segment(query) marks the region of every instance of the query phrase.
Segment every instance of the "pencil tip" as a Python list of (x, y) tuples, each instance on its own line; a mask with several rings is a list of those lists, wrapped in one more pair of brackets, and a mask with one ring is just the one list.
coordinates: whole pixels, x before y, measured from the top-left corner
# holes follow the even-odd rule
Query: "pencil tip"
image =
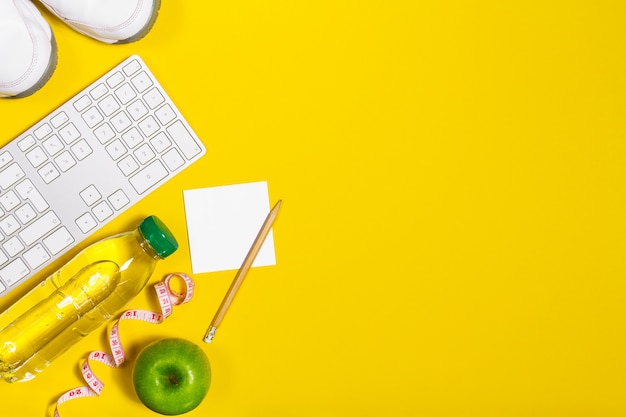
[(215, 335), (217, 328), (213, 326), (209, 329), (209, 330), (204, 339), (203, 339), (206, 344), (211, 343)]
[(268, 213), (268, 218), (271, 216), (275, 216), (278, 212), (280, 208), (282, 201), (283, 200), (278, 200), (271, 209), (269, 215)]

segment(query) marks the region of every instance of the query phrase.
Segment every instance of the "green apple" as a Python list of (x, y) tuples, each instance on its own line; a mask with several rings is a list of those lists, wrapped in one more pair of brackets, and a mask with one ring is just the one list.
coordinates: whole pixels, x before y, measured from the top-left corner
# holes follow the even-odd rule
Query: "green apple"
[(143, 348), (135, 360), (132, 372), (133, 385), (136, 393), (143, 404), (155, 412), (166, 415), (176, 415), (185, 413), (197, 407), (205, 397), (209, 389), (211, 378), (211, 370), (208, 358), (199, 346), (187, 340), (178, 338), (165, 338), (152, 343)]

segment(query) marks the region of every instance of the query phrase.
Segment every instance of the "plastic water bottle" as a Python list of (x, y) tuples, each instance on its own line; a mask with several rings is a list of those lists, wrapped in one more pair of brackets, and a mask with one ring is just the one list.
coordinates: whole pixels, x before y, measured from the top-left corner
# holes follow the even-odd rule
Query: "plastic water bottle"
[(4, 380), (9, 382), (26, 381), (32, 379), (71, 346), (120, 312), (146, 285), (158, 261), (172, 254), (178, 247), (176, 240), (167, 227), (155, 215), (144, 219), (135, 230), (110, 237), (95, 243), (80, 252), (65, 265), (33, 289), (0, 315), (0, 374)]

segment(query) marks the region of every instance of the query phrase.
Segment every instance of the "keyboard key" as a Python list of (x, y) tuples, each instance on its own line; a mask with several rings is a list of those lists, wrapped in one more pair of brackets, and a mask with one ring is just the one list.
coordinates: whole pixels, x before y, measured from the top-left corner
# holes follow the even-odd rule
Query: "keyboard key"
[(131, 116), (134, 121), (138, 121), (139, 120), (147, 114), (148, 114), (148, 110), (141, 100), (136, 100), (130, 105), (129, 105), (127, 109)]
[(92, 213), (87, 212), (82, 215), (77, 219), (76, 218), (75, 222), (79, 228), (80, 228), (83, 233), (87, 233), (98, 225), (96, 221), (91, 214)]
[(0, 168), (2, 168), (12, 161), (13, 159), (12, 155), (7, 151), (3, 151), (5, 152), (0, 153)]
[(18, 146), (20, 150), (25, 151), (36, 144), (36, 142), (35, 138), (31, 135), (27, 135), (26, 137), (22, 139), (18, 142)]
[(0, 270), (0, 277), (8, 286), (12, 286), (29, 273), (29, 269), (21, 259), (17, 257), (17, 259), (11, 262), (5, 266)]
[(114, 137), (115, 137), (115, 133), (108, 123), (103, 123), (103, 124), (99, 126), (94, 130), (94, 134), (101, 144), (104, 144)]
[(157, 159), (152, 162), (129, 180), (131, 184), (137, 192), (138, 194), (142, 194), (161, 180), (167, 177), (168, 173), (167, 169), (163, 165), (161, 161)]
[(167, 149), (171, 144), (170, 140), (164, 132), (159, 132), (155, 137), (150, 140), (150, 142), (153, 147), (156, 151), (156, 152), (160, 153)]
[(74, 124), (71, 123), (69, 124), (59, 131), (59, 134), (66, 144), (71, 144), (81, 136), (80, 133)]
[(15, 213), (17, 217), (21, 223), (26, 224), (32, 220), (36, 217), (36, 213), (32, 207), (29, 203), (25, 203), (24, 205), (16, 210)]
[(102, 197), (100, 193), (94, 185), (90, 185), (79, 193), (80, 196), (88, 207), (92, 205), (96, 202), (102, 198), (100, 197)]
[(18, 233), (20, 237), (26, 245), (30, 245), (37, 241), (55, 228), (60, 225), (60, 221), (54, 213), (50, 211), (45, 214), (23, 229)]
[(43, 243), (47, 249), (51, 252), (52, 256), (57, 254), (74, 242), (74, 238), (72, 236), (64, 226), (60, 228), (47, 237), (43, 239)]
[(121, 140), (117, 139), (116, 140), (112, 142), (108, 145), (106, 146), (106, 150), (114, 161), (118, 159), (126, 153), (126, 149), (122, 143)]
[(108, 91), (108, 89), (106, 85), (102, 83), (100, 83), (90, 90), (90, 94), (94, 100), (98, 100), (105, 95)]
[(118, 162), (118, 167), (125, 176), (128, 176), (140, 168), (138, 164), (135, 160), (132, 155), (127, 155)]
[(170, 171), (174, 171), (184, 165), (185, 161), (183, 157), (180, 154), (177, 149), (173, 148), (166, 152), (163, 156), (163, 160), (169, 169)]
[(152, 116), (149, 116), (139, 123), (139, 127), (145, 136), (149, 137), (153, 135), (154, 133), (158, 131), (159, 127), (158, 123), (156, 121)]
[(54, 180), (60, 176), (60, 174), (58, 170), (54, 164), (49, 162), (37, 171), (38, 172), (43, 181), (47, 184), (51, 183)]
[(102, 100), (98, 104), (98, 106), (105, 116), (109, 116), (116, 112), (116, 111), (120, 109), (120, 105), (118, 103), (112, 95), (108, 95)]
[(134, 148), (143, 142), (144, 138), (142, 134), (136, 129), (138, 128), (133, 127), (121, 136), (122, 138), (129, 149)]
[(92, 154), (93, 150), (89, 145), (85, 139), (81, 139), (81, 140), (71, 147), (71, 149), (73, 153), (79, 161), (81, 161), (91, 154)]
[(2, 265), (6, 263), (9, 259), (6, 255), (6, 254), (1, 251), (0, 252), (0, 265)]
[(31, 164), (34, 168), (37, 168), (47, 161), (47, 156), (43, 149), (39, 147), (35, 147), (32, 151), (29, 151), (26, 155), (27, 158)]
[(136, 72), (141, 69), (141, 65), (137, 60), (133, 60), (123, 67), (123, 70), (126, 75), (126, 76), (130, 76), (134, 74)]
[(47, 202), (44, 198), (29, 179), (26, 179), (20, 183), (16, 186), (16, 190), (22, 199), (29, 200), (34, 206), (36, 210), (40, 213), (44, 211), (50, 207)]
[(44, 138), (48, 135), (52, 133), (52, 128), (49, 124), (45, 123), (38, 128), (34, 131), (35, 138), (40, 139), (40, 140)]
[(53, 127), (58, 129), (60, 127), (68, 121), (69, 121), (69, 118), (65, 112), (62, 111), (56, 115), (51, 119), (51, 123)]
[(0, 221), (0, 228), (5, 234), (5, 235), (9, 236), (11, 235), (19, 229), (20, 225), (19, 223), (14, 216), (11, 214), (1, 220)]
[(19, 205), (21, 201), (14, 191), (10, 190), (4, 194), (0, 197), (0, 204), (2, 204), (2, 206), (6, 211), (10, 211), (12, 210)]
[(196, 142), (187, 129), (180, 120), (178, 120), (166, 129), (175, 142), (179, 147), (187, 159), (190, 159), (197, 155), (201, 153), (202, 149), (200, 147)]
[(46, 251), (41, 244), (37, 244), (25, 252), (23, 256), (24, 259), (31, 269), (35, 269), (42, 265), (50, 259), (50, 255)]
[(92, 210), (93, 213), (97, 219), (101, 222), (105, 220), (112, 215), (113, 215), (113, 211), (110, 207), (107, 202), (103, 200), (95, 206)]
[(77, 99), (73, 104), (74, 108), (79, 112), (81, 112), (87, 108), (92, 102), (90, 98), (88, 96), (84, 95)]
[(124, 81), (125, 78), (121, 72), (115, 72), (115, 73), (108, 77), (106, 81), (109, 87), (113, 88), (117, 86)]
[(43, 142), (43, 146), (46, 151), (49, 155), (54, 156), (60, 152), (63, 148), (64, 146), (62, 142), (60, 140), (57, 135), (52, 135), (51, 137), (47, 139)]
[(137, 96), (137, 95), (131, 86), (127, 83), (126, 83), (121, 86), (121, 87), (116, 90), (115, 89), (115, 94), (122, 104), (125, 105), (127, 104)]
[(4, 249), (9, 256), (9, 257), (13, 257), (20, 253), (20, 252), (24, 250), (24, 247), (17, 237), (13, 237), (8, 240), (2, 245)]
[(176, 118), (176, 114), (172, 108), (167, 104), (165, 104), (156, 111), (155, 113), (160, 123), (165, 126), (166, 125), (170, 122)]
[(125, 206), (130, 203), (130, 201), (126, 194), (125, 194), (122, 189), (118, 190), (108, 197), (108, 200), (111, 204), (115, 210), (119, 210)]
[(18, 180), (24, 177), (25, 175), (23, 171), (17, 163), (13, 163), (7, 167), (7, 168), (0, 172), (0, 189), (8, 189), (11, 185), (15, 184)]
[(145, 72), (141, 72), (136, 76), (131, 79), (131, 82), (135, 88), (136, 88), (139, 93), (142, 93), (152, 86), (153, 84), (152, 80), (150, 78)]
[(102, 115), (96, 107), (92, 107), (84, 113), (82, 115), (83, 120), (84, 120), (88, 127), (92, 128), (94, 127), (104, 120), (103, 116)]
[(135, 150), (134, 154), (140, 164), (144, 165), (149, 161), (155, 157), (155, 154), (147, 143), (145, 144), (144, 144), (136, 150)]
[(74, 166), (76, 165), (76, 161), (72, 156), (69, 151), (68, 152), (67, 150), (62, 153), (54, 160), (57, 165), (62, 172), (66, 172)]
[(153, 109), (157, 107), (166, 100), (164, 98), (163, 96), (156, 87), (152, 89), (145, 95), (144, 94), (144, 99), (150, 108)]
[(118, 113), (111, 119), (111, 123), (112, 123), (114, 128), (120, 133), (127, 129), (128, 127), (132, 125), (132, 123), (128, 116), (127, 116), (125, 112), (122, 111)]

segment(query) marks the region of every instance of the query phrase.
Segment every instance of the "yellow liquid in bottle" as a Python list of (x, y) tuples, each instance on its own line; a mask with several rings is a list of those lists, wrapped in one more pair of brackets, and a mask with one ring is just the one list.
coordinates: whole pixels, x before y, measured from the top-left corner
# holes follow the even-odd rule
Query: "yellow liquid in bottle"
[[(0, 375), (8, 382), (25, 381), (33, 378), (47, 367), (54, 358), (119, 312), (132, 299), (138, 294), (149, 280), (158, 258), (138, 231), (118, 235), (101, 241), (85, 249), (63, 267), (37, 286), (0, 315)], [(101, 278), (93, 278), (99, 274)]]
[(93, 309), (102, 301), (113, 292), (120, 278), (119, 267), (112, 261), (101, 261), (87, 266), (81, 270), (62, 286), (16, 319), (0, 332), (0, 371), (7, 374), (20, 367), (32, 356), (53, 340), (67, 328)]

